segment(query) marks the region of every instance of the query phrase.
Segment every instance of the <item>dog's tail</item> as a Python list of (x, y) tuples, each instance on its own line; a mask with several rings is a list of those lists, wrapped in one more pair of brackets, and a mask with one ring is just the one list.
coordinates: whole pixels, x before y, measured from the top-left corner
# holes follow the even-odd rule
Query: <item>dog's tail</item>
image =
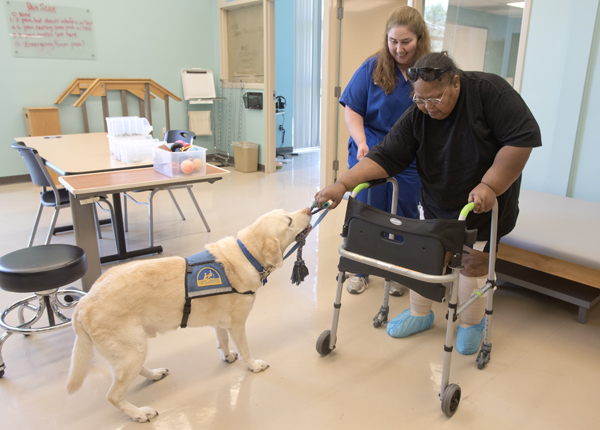
[(78, 319), (78, 309), (76, 308), (73, 314), (72, 322), (76, 337), (72, 353), (71, 362), (67, 383), (67, 392), (71, 394), (77, 391), (81, 386), (87, 374), (93, 355), (93, 344), (92, 340)]

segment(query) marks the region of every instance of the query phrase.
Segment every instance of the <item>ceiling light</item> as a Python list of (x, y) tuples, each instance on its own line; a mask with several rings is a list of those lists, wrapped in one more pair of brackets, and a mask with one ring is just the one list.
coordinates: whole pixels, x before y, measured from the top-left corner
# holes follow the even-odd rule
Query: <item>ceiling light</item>
[(508, 3), (508, 4), (506, 5), (520, 8), (524, 8), (525, 2), (523, 1), (521, 2)]

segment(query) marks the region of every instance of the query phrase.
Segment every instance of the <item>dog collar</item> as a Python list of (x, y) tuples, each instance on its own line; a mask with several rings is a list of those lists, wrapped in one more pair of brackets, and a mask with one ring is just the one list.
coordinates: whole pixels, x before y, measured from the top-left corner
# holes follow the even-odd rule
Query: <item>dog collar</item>
[(271, 271), (264, 268), (252, 255), (241, 241), (237, 238), (237, 242), (241, 250), (247, 259), (260, 274), (260, 278), (264, 285), (266, 284), (267, 278)]

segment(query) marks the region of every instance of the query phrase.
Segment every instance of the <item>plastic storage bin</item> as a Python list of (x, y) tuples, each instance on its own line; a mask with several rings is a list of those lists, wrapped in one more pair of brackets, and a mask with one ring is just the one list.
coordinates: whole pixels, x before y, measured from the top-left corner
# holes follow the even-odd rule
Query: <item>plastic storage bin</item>
[(156, 148), (162, 144), (158, 139), (149, 139), (147, 140), (131, 140), (126, 142), (122, 142), (120, 146), (120, 151), (121, 161), (129, 164), (134, 163), (148, 163), (153, 162), (153, 148)]
[(234, 158), (235, 170), (248, 173), (251, 172), (256, 172), (258, 169), (258, 144), (244, 141), (237, 141), (232, 143), (234, 150)]
[(151, 162), (153, 161), (152, 150), (154, 147), (158, 147), (161, 143), (158, 139), (153, 139), (152, 136), (115, 137), (108, 136), (110, 152), (117, 160), (125, 162), (129, 164), (134, 163)]
[(147, 135), (152, 131), (152, 127), (146, 118), (142, 118), (131, 116), (126, 117), (106, 117), (108, 136), (113, 137), (117, 137), (140, 136)]
[(192, 145), (197, 150), (190, 150), (183, 152), (172, 152), (156, 148), (153, 149), (153, 159), (154, 169), (163, 174), (170, 177), (176, 177), (196, 175), (202, 175), (206, 174), (206, 149), (198, 146)]

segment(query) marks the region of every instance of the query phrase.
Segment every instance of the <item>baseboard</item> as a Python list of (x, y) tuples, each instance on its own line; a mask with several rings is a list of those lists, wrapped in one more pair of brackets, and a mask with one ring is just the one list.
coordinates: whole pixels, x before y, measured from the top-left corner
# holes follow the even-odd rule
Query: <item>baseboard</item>
[[(235, 159), (233, 156), (229, 156), (227, 164), (227, 166), (234, 167), (235, 165)], [(259, 164), (257, 166), (257, 171), (265, 173), (265, 165)], [(211, 155), (207, 155), (207, 162), (212, 164), (212, 162), (215, 158), (213, 154), (209, 154)], [(217, 163), (222, 164), (220, 160), (218, 158)]]
[(24, 183), (31, 182), (31, 178), (29, 174), (24, 174), (26, 175), (18, 175), (14, 176), (0, 177), (0, 185), (6, 185), (20, 183)]

